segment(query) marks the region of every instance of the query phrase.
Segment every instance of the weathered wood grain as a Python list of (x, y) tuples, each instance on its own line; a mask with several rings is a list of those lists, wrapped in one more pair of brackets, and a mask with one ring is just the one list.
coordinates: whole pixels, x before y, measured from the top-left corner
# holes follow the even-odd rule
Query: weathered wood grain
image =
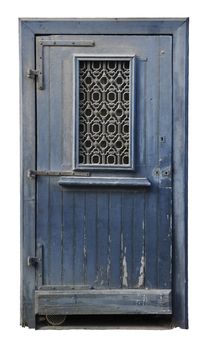
[(24, 78), (28, 67), (34, 67), (35, 58), (34, 53), (34, 35), (23, 22), (20, 22), (20, 64), (21, 68), (20, 75), (20, 103), (21, 125), (21, 180), (21, 292), (21, 317), (20, 321), (22, 326), (28, 326), (34, 329), (35, 325), (34, 302), (35, 278), (35, 272), (33, 267), (27, 267), (27, 260), (28, 256), (35, 256), (35, 183), (27, 178), (27, 170), (35, 167), (36, 160), (35, 157), (35, 88), (33, 80)]
[(171, 299), (171, 291), (167, 289), (159, 290), (131, 290), (119, 291), (117, 288), (112, 290), (95, 290), (85, 291), (81, 290), (71, 291), (36, 291), (36, 298), (35, 305), (37, 314), (63, 314), (67, 315), (80, 314), (172, 314)]
[[(21, 58), (22, 72), (21, 76), (22, 152), (22, 231), (21, 275), (22, 280), (21, 301), (22, 324), (35, 328), (34, 289), (40, 287), (40, 278), (35, 279), (35, 269), (26, 265), (27, 257), (36, 255), (36, 245), (43, 244), (43, 283), (50, 287), (50, 283), (58, 289), (65, 286), (95, 286), (101, 289), (92, 298), (80, 296), (81, 307), (73, 306), (74, 313), (88, 313), (92, 309), (97, 314), (104, 303), (103, 312), (136, 313), (159, 313), (163, 310), (158, 304), (159, 298), (152, 295), (153, 288), (171, 288), (171, 215), (173, 218), (175, 230), (173, 237), (173, 312), (174, 324), (184, 328), (188, 327), (187, 304), (187, 128), (188, 19), (144, 19), (56, 20), (34, 20), (24, 19), (20, 21), (21, 31)], [(72, 190), (58, 185), (58, 178), (49, 179), (40, 177), (37, 181), (37, 197), (35, 180), (26, 178), (27, 169), (35, 169), (36, 165), (41, 169), (62, 170), (72, 170), (73, 148), (73, 118), (72, 107), (73, 95), (71, 89), (73, 53), (95, 54), (99, 51), (108, 49), (111, 54), (133, 54), (139, 57), (147, 57), (145, 62), (136, 62), (137, 71), (136, 102), (136, 144), (135, 175), (140, 178), (146, 177), (152, 185), (148, 188), (139, 187), (132, 192), (119, 186), (117, 192), (111, 191), (98, 186), (86, 191), (84, 187), (78, 188), (76, 184)], [(95, 40), (95, 47), (82, 49), (56, 48), (50, 46), (50, 52), (45, 46), (44, 61), (45, 91), (37, 91), (37, 139), (36, 141), (35, 98), (35, 83), (24, 76), (28, 68), (34, 68), (35, 35), (51, 35), (51, 33), (72, 38)], [(146, 287), (152, 290), (139, 290), (139, 305), (135, 306), (136, 301), (131, 293), (124, 288), (103, 299), (101, 288), (117, 288), (120, 280), (123, 288)], [(47, 310), (47, 302), (57, 303), (60, 313), (65, 313), (65, 301), (60, 295), (53, 297), (49, 292), (50, 297), (36, 294), (36, 305), (39, 305), (39, 296), (45, 298), (39, 311)], [(169, 293), (169, 302), (163, 312), (172, 313)], [(171, 105), (171, 70), (173, 79), (173, 105)], [(173, 149), (173, 181), (170, 173)], [(120, 295), (117, 305), (113, 304), (117, 294)], [(113, 170), (107, 174), (111, 178), (116, 176)], [(171, 123), (172, 111), (174, 129), (172, 134)], [(101, 177), (105, 175), (98, 172), (96, 176)], [(124, 176), (123, 172), (119, 171), (118, 176)], [(173, 184), (173, 208), (171, 204), (172, 197)], [(38, 221), (35, 222), (35, 208)]]

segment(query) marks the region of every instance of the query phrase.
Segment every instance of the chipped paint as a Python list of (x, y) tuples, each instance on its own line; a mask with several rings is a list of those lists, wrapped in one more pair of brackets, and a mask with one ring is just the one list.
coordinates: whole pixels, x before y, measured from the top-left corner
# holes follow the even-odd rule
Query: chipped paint
[(139, 288), (143, 287), (144, 283), (144, 279), (145, 263), (145, 259), (143, 255), (141, 258), (140, 264), (140, 268), (138, 282), (137, 287)]
[(128, 287), (128, 272), (127, 267), (126, 252), (126, 248), (124, 249), (123, 264), (123, 276), (122, 283), (123, 287)]
[(145, 221), (143, 219), (142, 224), (142, 229), (144, 232), (145, 228)]

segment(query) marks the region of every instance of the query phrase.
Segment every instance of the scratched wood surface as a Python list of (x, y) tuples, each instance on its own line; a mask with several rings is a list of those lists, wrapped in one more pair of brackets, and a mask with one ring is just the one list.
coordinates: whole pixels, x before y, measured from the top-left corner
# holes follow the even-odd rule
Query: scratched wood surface
[[(44, 249), (43, 264), (43, 285), (64, 285), (93, 287), (100, 289), (119, 288), (117, 289), (171, 288), (171, 246), (172, 224), (172, 183), (169, 171), (171, 167), (172, 121), (172, 36), (105, 36), (101, 37), (88, 35), (88, 39), (96, 41), (94, 48), (44, 47), (44, 90), (37, 89), (37, 169), (42, 170), (71, 170), (73, 161), (73, 93), (72, 89), (73, 67), (73, 54), (78, 53), (94, 55), (99, 53), (115, 55), (122, 54), (136, 54), (136, 102), (134, 140), (136, 150), (135, 155), (135, 172), (93, 172), (93, 176), (125, 176), (147, 177), (151, 183), (150, 188), (127, 189), (73, 188), (64, 188), (58, 184), (60, 177), (37, 177), (37, 224), (36, 228), (37, 244), (42, 244)], [(84, 36), (67, 36), (72, 39), (83, 39)], [(141, 62), (140, 57), (147, 58)]]

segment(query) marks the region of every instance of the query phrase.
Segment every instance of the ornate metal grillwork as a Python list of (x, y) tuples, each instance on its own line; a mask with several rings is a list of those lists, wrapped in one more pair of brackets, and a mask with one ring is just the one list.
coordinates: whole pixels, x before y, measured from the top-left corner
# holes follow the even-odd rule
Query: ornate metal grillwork
[(129, 165), (130, 161), (130, 103), (130, 60), (80, 60), (79, 67), (79, 165), (124, 166)]

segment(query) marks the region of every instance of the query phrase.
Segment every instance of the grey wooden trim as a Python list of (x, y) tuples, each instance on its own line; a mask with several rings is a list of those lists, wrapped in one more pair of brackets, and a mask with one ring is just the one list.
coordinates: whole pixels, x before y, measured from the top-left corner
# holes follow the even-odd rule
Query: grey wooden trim
[(178, 29), (173, 36), (173, 121), (173, 166), (174, 170), (173, 183), (173, 221), (174, 226), (173, 239), (173, 311), (174, 325), (183, 328), (188, 328), (188, 304), (187, 255), (187, 220), (188, 174), (188, 34), (189, 20), (187, 19)]
[(111, 290), (70, 290), (66, 291), (62, 290), (58, 291), (48, 290), (37, 290), (35, 293), (35, 310), (36, 314), (44, 315), (45, 314), (62, 314), (66, 315), (81, 314), (172, 314), (171, 297), (171, 290), (167, 289), (157, 290), (135, 289), (123, 290), (113, 289)]
[(33, 80), (26, 78), (26, 74), (28, 67), (34, 67), (35, 60), (34, 49), (34, 33), (22, 22), (20, 22), (20, 104), (21, 126), (21, 324), (34, 328), (35, 326), (34, 301), (35, 279), (35, 269), (32, 267), (27, 265), (27, 256), (35, 256), (35, 182), (31, 181), (27, 178), (27, 169), (35, 168), (36, 159), (35, 148), (35, 85)]
[(36, 34), (80, 34), (133, 34), (137, 35), (160, 34), (172, 35), (186, 20), (186, 18), (142, 18), (133, 18), (129, 19), (125, 18), (102, 18), (94, 19), (90, 18), (76, 19), (72, 18), (58, 19), (54, 18), (48, 19), (40, 19), (24, 18), (20, 20), (22, 21)]
[(73, 187), (93, 186), (118, 187), (128, 187), (130, 188), (135, 187), (133, 188), (140, 187), (150, 187), (151, 185), (150, 181), (146, 178), (130, 178), (126, 177), (122, 178), (118, 177), (117, 178), (109, 177), (62, 177), (58, 180), (59, 185)]

